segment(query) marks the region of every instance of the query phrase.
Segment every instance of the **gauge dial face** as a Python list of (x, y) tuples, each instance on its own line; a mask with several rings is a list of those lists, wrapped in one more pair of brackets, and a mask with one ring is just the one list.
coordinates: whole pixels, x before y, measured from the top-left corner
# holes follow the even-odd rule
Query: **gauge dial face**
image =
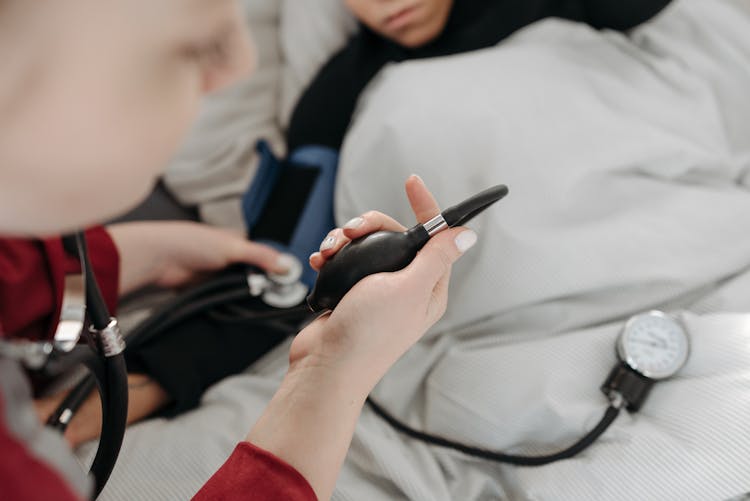
[(618, 351), (621, 358), (630, 367), (639, 373), (651, 379), (663, 379), (672, 376), (683, 366), (687, 359), (689, 351), (689, 341), (686, 333), (680, 324), (674, 319), (663, 313), (654, 311), (631, 318), (626, 325), (618, 343)]

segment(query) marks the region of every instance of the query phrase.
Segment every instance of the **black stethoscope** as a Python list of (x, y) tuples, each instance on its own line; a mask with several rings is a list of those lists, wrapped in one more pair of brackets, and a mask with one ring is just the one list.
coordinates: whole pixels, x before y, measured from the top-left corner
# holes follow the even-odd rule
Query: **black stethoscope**
[[(91, 374), (76, 385), (45, 423), (61, 432), (65, 431), (73, 416), (96, 387), (102, 401), (102, 425), (98, 448), (90, 470), (95, 482), (94, 499), (98, 496), (107, 482), (117, 460), (122, 443), (127, 422), (128, 396), (127, 371), (124, 356), (125, 343), (116, 318), (110, 315), (93, 272), (84, 235), (79, 233), (72, 237), (63, 238), (63, 243), (67, 252), (77, 254), (81, 262), (80, 287), (67, 287), (65, 291), (84, 290), (77, 294), (70, 292), (64, 295), (59, 323), (52, 349), (42, 348), (50, 355), (45, 362), (45, 372), (50, 375), (59, 374), (80, 363), (86, 365)], [(223, 313), (228, 320), (250, 324), (262, 323), (285, 332), (293, 332), (310, 313), (306, 306), (298, 306), (304, 299), (307, 288), (298, 282), (303, 268), (294, 260), (295, 265), (284, 275), (268, 275), (250, 267), (236, 267), (203, 284), (183, 293), (155, 312), (132, 331), (128, 337), (128, 343), (132, 346), (144, 343), (196, 314), (210, 310), (217, 315)], [(251, 311), (237, 307), (232, 310), (234, 303), (256, 297), (265, 307), (275, 309), (271, 311)], [(80, 337), (86, 337), (86, 346), (79, 343)], [(219, 307), (231, 309), (225, 313)], [(87, 316), (89, 328), (85, 330)]]
[[(98, 496), (110, 476), (120, 451), (126, 425), (128, 402), (127, 372), (124, 357), (125, 344), (116, 318), (111, 316), (94, 275), (84, 234), (78, 233), (73, 236), (63, 238), (63, 245), (67, 253), (78, 255), (81, 263), (81, 274), (66, 275), (60, 319), (53, 340), (40, 342), (22, 341), (5, 341), (0, 344), (0, 355), (20, 361), (28, 368), (50, 376), (59, 375), (77, 363), (82, 363), (88, 368), (91, 374), (82, 385), (73, 390), (50, 417), (46, 425), (64, 432), (78, 407), (96, 386), (101, 397), (102, 409), (101, 439), (89, 472), (95, 480), (94, 497)], [(85, 338), (86, 344), (78, 344), (81, 338)]]
[[(0, 341), (0, 355), (20, 362), (26, 367), (47, 377), (56, 377), (83, 363), (91, 373), (78, 382), (48, 419), (46, 425), (63, 433), (80, 407), (96, 387), (99, 393), (102, 407), (102, 425), (98, 448), (89, 471), (95, 482), (93, 499), (99, 495), (109, 478), (119, 455), (127, 422), (128, 396), (127, 370), (124, 357), (125, 343), (117, 319), (110, 314), (93, 271), (84, 233), (63, 238), (63, 247), (68, 254), (77, 256), (81, 264), (81, 273), (66, 276), (59, 322), (52, 341), (33, 342), (24, 340)], [(296, 262), (285, 275), (268, 275), (250, 267), (236, 267), (203, 284), (183, 293), (151, 315), (129, 334), (128, 343), (132, 346), (144, 343), (161, 333), (199, 313), (211, 310), (211, 314), (229, 321), (265, 325), (289, 333), (296, 331), (301, 323), (311, 315), (307, 306), (301, 306), (308, 289), (299, 282), (303, 268)], [(266, 311), (252, 311), (235, 304), (255, 297)]]

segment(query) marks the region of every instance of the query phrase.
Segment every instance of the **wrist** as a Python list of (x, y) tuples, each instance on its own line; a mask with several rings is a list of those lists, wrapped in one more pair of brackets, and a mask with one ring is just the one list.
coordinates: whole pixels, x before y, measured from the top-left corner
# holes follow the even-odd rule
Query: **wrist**
[(161, 249), (159, 235), (151, 235), (149, 223), (130, 222), (132, 223), (120, 223), (109, 225), (106, 229), (115, 245), (120, 257), (120, 295), (124, 295), (157, 282), (160, 272), (164, 265), (164, 254)]
[(329, 499), (334, 488), (337, 476), (349, 447), (354, 430), (368, 393), (358, 384), (352, 384), (352, 379), (336, 365), (332, 366), (327, 359), (314, 354), (305, 354), (292, 361), (290, 367), (279, 388), (261, 416), (247, 435), (247, 441), (283, 460), (297, 470), (311, 485), (319, 499)]
[(374, 386), (362, 374), (336, 358), (316, 353), (310, 353), (290, 362), (289, 368), (281, 387), (287, 386), (296, 390), (320, 392), (324, 390), (330, 395), (336, 396), (339, 400), (349, 402), (353, 405), (363, 405), (367, 397)]
[(290, 374), (313, 374), (319, 378), (340, 381), (350, 393), (360, 395), (363, 402), (391, 365), (382, 352), (387, 351), (374, 346), (368, 346), (350, 332), (346, 332), (344, 328), (330, 321), (328, 316), (324, 316), (311, 323), (297, 335), (290, 349)]

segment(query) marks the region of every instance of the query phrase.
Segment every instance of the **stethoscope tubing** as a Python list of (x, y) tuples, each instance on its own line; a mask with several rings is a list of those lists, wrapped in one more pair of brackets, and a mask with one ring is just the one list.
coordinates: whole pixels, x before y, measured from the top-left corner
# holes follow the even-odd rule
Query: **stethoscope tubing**
[(93, 499), (99, 496), (110, 476), (118, 457), (125, 431), (128, 406), (128, 395), (127, 374), (121, 337), (117, 336), (119, 342), (111, 346), (103, 344), (102, 334), (113, 326), (117, 326), (116, 321), (111, 317), (95, 276), (88, 253), (87, 244), (84, 233), (80, 232), (71, 237), (67, 237), (63, 242), (77, 251), (85, 281), (86, 311), (91, 328), (82, 332), (93, 354), (82, 359), (91, 374), (85, 381), (86, 387), (79, 385), (63, 402), (53, 414), (48, 423), (51, 427), (63, 431), (82, 402), (81, 395), (88, 396), (93, 386), (97, 387), (101, 398), (102, 412), (102, 424), (101, 435), (96, 453), (89, 471), (95, 481)]
[[(90, 470), (95, 479), (95, 491), (94, 498), (98, 496), (109, 478), (119, 453), (126, 425), (128, 395), (127, 372), (123, 353), (112, 357), (103, 357), (94, 340), (88, 338), (93, 351), (73, 357), (80, 363), (86, 365), (90, 373), (73, 388), (50, 417), (47, 425), (64, 433), (73, 416), (80, 408), (95, 388), (99, 391), (102, 404), (102, 429), (98, 449)], [(222, 305), (229, 305), (252, 297), (248, 287), (245, 273), (237, 272), (211, 280), (180, 295), (139, 324), (127, 338), (130, 349), (146, 343), (165, 331), (194, 316)], [(272, 323), (283, 320), (300, 320), (311, 313), (305, 305), (280, 311), (255, 313), (237, 309), (221, 320), (251, 324), (261, 324), (291, 333), (295, 330), (294, 326)], [(97, 305), (99, 324), (103, 320), (106, 310), (106, 305), (100, 295), (96, 298), (96, 291), (89, 299), (87, 286), (87, 301)], [(81, 252), (82, 259), (89, 259), (85, 247)], [(90, 284), (96, 280), (92, 275), (86, 277)]]

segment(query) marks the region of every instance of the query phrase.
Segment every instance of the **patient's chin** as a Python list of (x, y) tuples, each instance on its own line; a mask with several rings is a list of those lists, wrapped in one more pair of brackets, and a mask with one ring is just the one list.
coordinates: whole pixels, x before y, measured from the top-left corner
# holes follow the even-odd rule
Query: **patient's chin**
[(445, 26), (441, 23), (431, 22), (420, 24), (391, 35), (388, 37), (401, 46), (412, 49), (416, 49), (426, 45), (435, 40), (440, 34)]

